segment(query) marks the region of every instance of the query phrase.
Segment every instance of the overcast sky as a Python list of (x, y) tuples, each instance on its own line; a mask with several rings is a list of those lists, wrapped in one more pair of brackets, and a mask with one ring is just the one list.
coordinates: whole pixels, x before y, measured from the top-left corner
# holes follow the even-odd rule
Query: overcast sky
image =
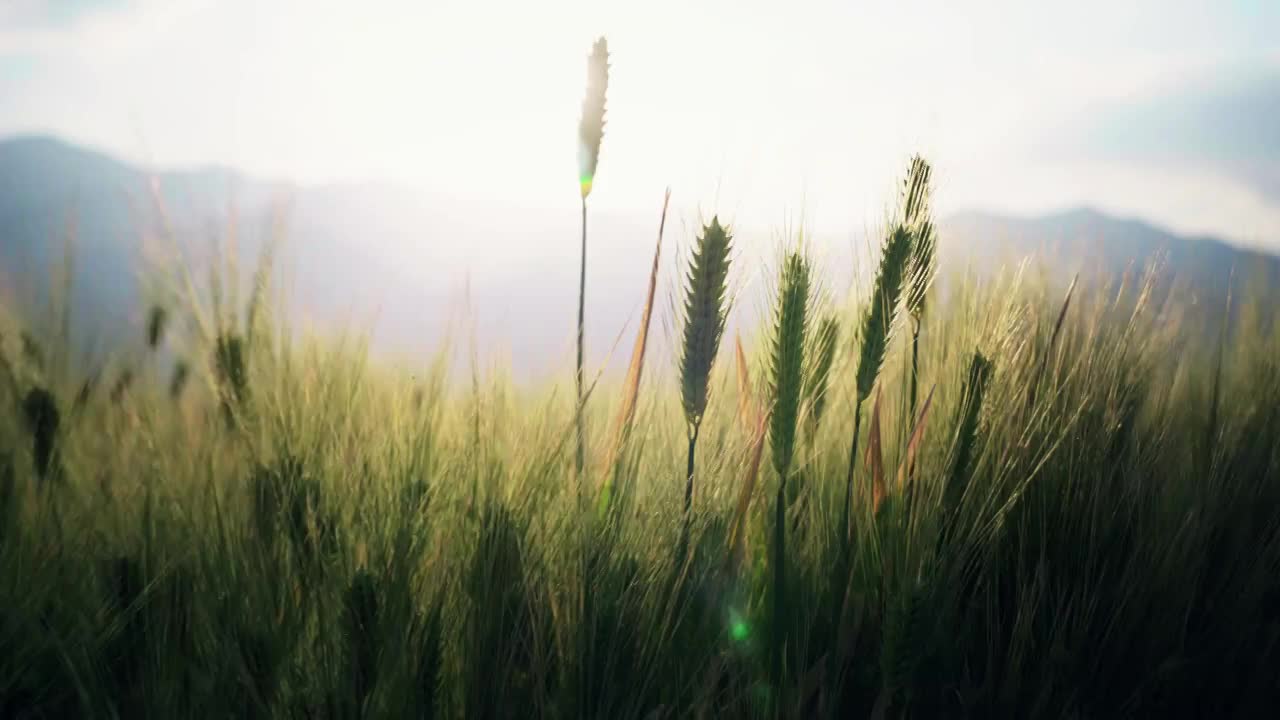
[(917, 0), (769, 1), (389, 0), (0, 0), (0, 135), (45, 132), (160, 167), (214, 163), (306, 182), (392, 179), (490, 206), (576, 210), (576, 127), (591, 40), (605, 33), (613, 55), (608, 125), (592, 203), (599, 208), (655, 210), (668, 183), (681, 207), (727, 213), (740, 224), (768, 227), (801, 215), (821, 232), (842, 232), (876, 223), (910, 152), (923, 151), (936, 162), (941, 210), (980, 208), (1027, 213), (1085, 204), (1174, 227), (1280, 247), (1280, 3), (1274, 0), (978, 1)]

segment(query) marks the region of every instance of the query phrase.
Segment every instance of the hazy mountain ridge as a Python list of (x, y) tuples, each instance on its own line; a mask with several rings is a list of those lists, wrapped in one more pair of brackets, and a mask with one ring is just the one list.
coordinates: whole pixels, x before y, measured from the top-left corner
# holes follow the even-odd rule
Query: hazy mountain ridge
[[(374, 348), (412, 354), (438, 344), (469, 291), (475, 326), (485, 349), (508, 348), (523, 370), (537, 374), (569, 360), (577, 286), (578, 216), (546, 212), (480, 213), (455, 207), (446, 199), (379, 185), (338, 185), (297, 188), (256, 180), (222, 167), (151, 174), (105, 155), (48, 138), (19, 138), (0, 142), (0, 280), (11, 294), (40, 299), (61, 249), (69, 218), (75, 216), (76, 305), (80, 327), (102, 327), (108, 335), (128, 338), (140, 328), (142, 290), (137, 275), (145, 238), (163, 235), (149, 188), (154, 176), (167, 220), (184, 256), (208, 259), (216, 241), (225, 242), (233, 211), (242, 273), (246, 279), (270, 230), (270, 213), (288, 197), (287, 225), (277, 262), (294, 315), (323, 328), (373, 328)], [(1224, 299), (1232, 268), (1255, 267), (1272, 287), (1280, 287), (1280, 260), (1212, 238), (1183, 238), (1140, 221), (1114, 218), (1092, 210), (1077, 209), (1030, 219), (966, 211), (941, 222), (940, 262), (947, 272), (968, 266), (985, 271), (1032, 254), (1053, 260), (1045, 265), (1062, 281), (1092, 264), (1100, 277), (1114, 277), (1164, 256), (1167, 269), (1209, 299)], [(588, 346), (595, 361), (602, 362), (639, 306), (652, 256), (657, 211), (650, 215), (593, 215), (588, 264)], [(690, 229), (670, 221), (662, 268), (664, 289), (674, 290), (673, 248), (686, 242)], [(758, 233), (740, 231), (748, 244)]]

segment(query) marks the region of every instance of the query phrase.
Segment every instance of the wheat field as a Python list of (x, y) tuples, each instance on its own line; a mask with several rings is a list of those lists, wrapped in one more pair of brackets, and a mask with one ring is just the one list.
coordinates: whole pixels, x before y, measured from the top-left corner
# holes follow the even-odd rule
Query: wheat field
[[(64, 325), (7, 312), (0, 339), (0, 718), (192, 718), (1261, 717), (1280, 704), (1280, 321), (1257, 292), (1235, 296), (1229, 319), (1198, 314), (1178, 291), (1164, 292), (1139, 268), (1120, 284), (1081, 283), (1064, 292), (1016, 266), (985, 282), (936, 265), (927, 161), (910, 159), (869, 287), (849, 294), (827, 286), (805, 243), (793, 237), (771, 268), (769, 316), (748, 334), (730, 336), (733, 226), (715, 217), (696, 234), (675, 301), (676, 377), (651, 370), (665, 359), (647, 351), (663, 231), (626, 376), (594, 378), (582, 368), (582, 305), (578, 308), (578, 365), (548, 385), (517, 385), (503, 370), (455, 364), (450, 347), (410, 368), (377, 361), (357, 334), (320, 340), (294, 333), (270, 290), (270, 256), (247, 296), (174, 278), (181, 300), (152, 308), (132, 349), (93, 373), (81, 366)], [(585, 283), (587, 196), (600, 154), (599, 136), (582, 178)]]

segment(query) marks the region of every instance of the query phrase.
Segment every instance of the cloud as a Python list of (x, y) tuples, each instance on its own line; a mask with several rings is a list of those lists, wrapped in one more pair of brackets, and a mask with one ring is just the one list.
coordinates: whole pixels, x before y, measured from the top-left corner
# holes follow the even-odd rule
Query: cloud
[(69, 0), (54, 2), (39, 0), (10, 0), (0, 5), (0, 55), (90, 55), (103, 51), (131, 50), (157, 36), (174, 21), (205, 4), (208, 0)]
[(1275, 123), (1280, 114), (1280, 62), (1248, 67), (1234, 66), (1192, 76), (1142, 94), (1092, 107), (1051, 133), (1042, 134), (1039, 154), (1047, 161), (1086, 160), (1134, 165), (1154, 170), (1197, 171), (1234, 179), (1280, 209), (1280, 134)]

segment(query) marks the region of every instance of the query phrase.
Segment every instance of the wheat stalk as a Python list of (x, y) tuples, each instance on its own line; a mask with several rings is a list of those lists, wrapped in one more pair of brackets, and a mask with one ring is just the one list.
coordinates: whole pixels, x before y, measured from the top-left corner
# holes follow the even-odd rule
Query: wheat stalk
[(1048, 366), (1049, 359), (1058, 340), (1076, 288), (1079, 277), (1078, 272), (1073, 278), (1067, 290), (1053, 329), (1050, 335), (1049, 341), (1042, 354), (1036, 374), (1028, 385), (1027, 410), (1030, 411), (1035, 405), (1037, 386), (1044, 379)]
[(905, 488), (908, 478), (913, 477), (918, 451), (923, 439), (923, 435), (936, 385), (927, 395), (918, 415), (914, 421), (907, 446), (905, 458), (900, 466), (897, 478), (897, 486), (900, 491)]
[(679, 365), (681, 377), (681, 400), (688, 433), (688, 456), (684, 505), (684, 529), (682, 537), (687, 539), (690, 520), (695, 467), (695, 454), (699, 432), (708, 401), (710, 375), (724, 330), (727, 317), (727, 282), (733, 234), (714, 217), (696, 239), (685, 282), (685, 300), (683, 310), (683, 339)]
[(585, 295), (587, 233), (587, 209), (586, 200), (591, 191), (598, 164), (600, 148), (604, 130), (605, 104), (609, 70), (607, 40), (602, 36), (594, 44), (588, 60), (587, 84), (579, 127), (579, 144), (578, 151), (582, 222), (579, 300), (577, 322), (577, 351), (575, 376), (577, 397), (575, 413), (576, 442), (575, 471), (581, 487), (585, 460), (585, 444), (583, 421), (584, 347)]
[(753, 497), (761, 463), (765, 441), (771, 415), (770, 411), (758, 411), (751, 437), (750, 454), (730, 528), (730, 565), (736, 571), (740, 567), (745, 555), (746, 526), (751, 501)]
[(596, 41), (588, 58), (587, 85), (580, 118), (578, 155), (579, 165), (579, 176), (581, 197), (584, 201), (591, 192), (598, 165), (600, 149), (604, 132), (606, 95), (609, 79), (609, 56), (606, 38), (600, 37)]
[(146, 335), (148, 348), (153, 352), (158, 349), (160, 344), (163, 340), (168, 322), (168, 313), (165, 307), (161, 305), (153, 305), (150, 310), (148, 315)]
[(784, 258), (775, 306), (775, 316), (771, 358), (773, 409), (769, 433), (773, 464), (780, 479), (775, 504), (774, 532), (773, 623), (771, 649), (772, 679), (776, 688), (781, 691), (783, 647), (786, 641), (784, 626), (786, 615), (786, 553), (785, 548), (787, 489), (787, 481), (795, 444), (795, 435), (802, 394), (804, 356), (809, 319), (807, 315), (810, 292), (810, 265), (802, 250), (796, 249)]
[(772, 390), (774, 406), (770, 431), (770, 443), (774, 468), (784, 482), (794, 453), (795, 433), (803, 391), (804, 367), (804, 354), (809, 321), (807, 315), (810, 290), (810, 265), (804, 255), (797, 251), (791, 253), (785, 258), (777, 296), (771, 358)]
[(884, 466), (880, 417), (881, 413), (881, 393), (877, 391), (871, 416), (866, 453), (866, 462), (872, 481), (872, 503), (873, 515), (878, 513), (887, 494), (887, 490), (884, 475)]
[(907, 281), (906, 304), (912, 323), (911, 366), (909, 400), (910, 413), (914, 414), (916, 409), (919, 368), (919, 340), (928, 291), (936, 274), (936, 233), (929, 206), (931, 169), (928, 163), (918, 155), (912, 158), (904, 190), (902, 223), (913, 235), (913, 244)]
[(599, 509), (601, 513), (607, 511), (614, 493), (614, 483), (617, 462), (630, 429), (636, 410), (653, 307), (666, 218), (670, 197), (669, 187), (665, 194), (654, 257), (650, 275), (646, 298), (625, 382), (623, 400), (614, 424), (613, 439), (605, 471), (606, 475), (600, 494)]
[(992, 363), (980, 352), (975, 352), (972, 357), (962, 394), (962, 398), (957, 425), (957, 445), (943, 493), (943, 537), (950, 539), (953, 533), (956, 513), (966, 491), (973, 453), (977, 443), (977, 438), (986, 388), (992, 372)]
[(847, 545), (851, 532), (850, 517), (854, 474), (856, 465), (862, 401), (868, 398), (884, 361), (912, 245), (912, 234), (900, 224), (888, 234), (882, 247), (881, 260), (870, 301), (864, 316), (861, 328), (862, 341), (855, 385), (855, 418), (853, 438), (850, 449), (841, 531)]

